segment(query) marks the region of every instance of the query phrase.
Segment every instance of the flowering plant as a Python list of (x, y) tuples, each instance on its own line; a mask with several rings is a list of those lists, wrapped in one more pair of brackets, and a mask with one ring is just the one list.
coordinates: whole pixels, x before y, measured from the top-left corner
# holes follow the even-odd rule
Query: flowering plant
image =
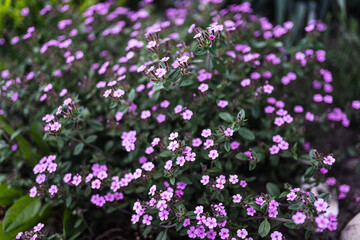
[[(332, 153), (319, 153), (310, 142), (315, 127), (332, 125), (348, 127), (350, 123), (346, 113), (352, 110), (336, 108), (333, 102), (332, 73), (323, 66), (327, 55), (318, 39), (327, 26), (319, 21), (311, 21), (306, 28), (307, 36), (299, 47), (285, 43), (293, 27), (292, 21), (274, 26), (265, 18), (256, 16), (247, 2), (220, 8), (221, 1), (201, 1), (196, 6), (192, 1), (176, 2), (174, 8), (167, 9), (163, 17), (157, 14), (149, 1), (142, 1), (140, 10), (134, 11), (108, 2), (95, 4), (80, 15), (66, 4), (44, 6), (40, 13), (47, 17), (46, 31), (31, 25), (21, 36), (10, 30), (0, 41), (0, 49), (13, 58), (1, 73), (1, 110), (0, 123), (2, 130), (1, 163), (10, 178), (1, 187), (5, 193), (2, 204), (12, 206), (7, 210), (0, 232), (7, 239), (77, 239), (86, 237), (103, 239), (112, 234), (98, 224), (108, 218), (123, 219), (124, 226), (132, 226), (131, 240), (138, 232), (145, 236), (155, 234), (159, 240), (176, 239), (181, 236), (194, 239), (252, 239), (265, 238), (275, 240), (289, 238), (300, 231), (307, 238), (313, 233), (320, 234), (338, 229), (336, 215), (328, 211), (329, 192), (314, 193), (311, 188), (326, 182), (336, 185), (332, 179), (325, 176), (336, 160)], [(60, 216), (62, 228), (47, 228), (42, 222)], [(342, 199), (350, 191), (346, 185), (340, 188)], [(360, 102), (356, 100), (352, 102), (353, 111), (360, 108)], [(20, 189), (30, 189), (24, 197)], [(316, 129), (320, 136), (324, 130)]]

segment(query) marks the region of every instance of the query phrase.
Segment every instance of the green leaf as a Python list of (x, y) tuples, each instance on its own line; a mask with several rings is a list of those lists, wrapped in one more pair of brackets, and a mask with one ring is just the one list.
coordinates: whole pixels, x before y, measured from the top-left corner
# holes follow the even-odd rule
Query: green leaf
[(203, 49), (197, 48), (194, 53), (196, 55), (203, 55), (207, 53), (207, 49)]
[(156, 240), (167, 240), (168, 238), (167, 234), (167, 230), (163, 230), (165, 231), (160, 232), (157, 237)]
[(151, 226), (147, 226), (143, 232), (142, 235), (145, 236), (149, 234), (151, 232), (152, 228)]
[(226, 141), (228, 142), (225, 142), (224, 147), (227, 152), (231, 151), (230, 150), (230, 142)]
[(111, 102), (110, 107), (108, 108), (112, 109), (116, 108), (118, 103), (119, 102)]
[(175, 183), (175, 178), (173, 176), (170, 180), (171, 185), (174, 185)]
[(210, 54), (214, 56), (216, 56), (216, 51), (217, 49), (216, 44), (212, 44), (210, 48), (208, 48)]
[(232, 123), (233, 122), (233, 118), (231, 114), (227, 112), (221, 112), (219, 115), (219, 117), (225, 121)]
[(264, 48), (267, 44), (267, 42), (265, 41), (258, 41), (252, 40), (251, 43), (254, 48)]
[(65, 204), (67, 208), (69, 208), (71, 204), (72, 199), (71, 195), (69, 196), (67, 196), (66, 199)]
[(278, 197), (280, 194), (280, 190), (276, 184), (269, 182), (266, 185), (266, 189), (269, 194), (274, 197)]
[(0, 185), (0, 206), (4, 206), (11, 205), (17, 197), (21, 196), (21, 191), (11, 188), (7, 185), (8, 184), (3, 183), (1, 184)]
[(129, 94), (129, 98), (130, 102), (133, 102), (136, 96), (136, 92), (135, 89), (131, 89)]
[(166, 91), (169, 91), (171, 86), (171, 82), (168, 81), (164, 83), (163, 82), (163, 86)]
[(263, 237), (268, 236), (266, 235), (270, 232), (271, 226), (268, 220), (266, 219), (262, 221), (258, 229), (258, 232), (261, 237)]
[[(23, 136), (19, 134), (15, 138), (19, 147), (20, 150), (25, 159), (28, 160), (29, 163), (33, 165), (37, 164), (39, 159), (41, 158), (41, 156), (35, 152), (33, 148), (30, 144)], [(0, 126), (4, 129), (7, 134), (11, 135), (15, 132), (10, 125), (8, 125), (3, 116), (0, 115)]]
[(284, 191), (286, 192), (282, 192), (279, 196), (278, 198), (282, 198), (286, 196), (287, 196), (288, 192)]
[(312, 167), (307, 168), (304, 175), (305, 178), (309, 178), (313, 176), (316, 172), (316, 169), (315, 168), (311, 166)]
[(92, 135), (88, 137), (87, 137), (85, 141), (86, 143), (90, 143), (94, 142), (97, 138), (97, 136), (96, 135)]
[(177, 222), (175, 226), (176, 231), (178, 232), (183, 226), (183, 222)]
[(250, 162), (249, 165), (249, 171), (251, 171), (255, 169), (257, 164), (255, 163)]
[(241, 136), (245, 139), (251, 141), (255, 139), (255, 136), (252, 131), (246, 128), (242, 127), (243, 128), (240, 128), (238, 132), (239, 132), (240, 136)]
[(264, 160), (265, 155), (257, 149), (253, 149), (252, 152), (252, 153), (258, 162)]
[(31, 219), (36, 216), (36, 215), (39, 211), (41, 206), (41, 201), (37, 198), (31, 198), (28, 196), (24, 196), (15, 202), (7, 211), (4, 218), (3, 225), (3, 230), (5, 233), (15, 229), (24, 224)]
[(25, 223), (18, 227), (17, 228), (5, 233), (4, 231), (3, 233), (3, 222), (0, 222), (0, 239), (3, 240), (14, 240), (16, 235), (20, 232), (23, 232), (30, 229), (38, 223), (40, 222), (44, 222), (51, 214), (51, 212), (48, 204), (46, 204), (37, 215)]
[(306, 230), (305, 235), (305, 239), (309, 239), (310, 236), (312, 232), (310, 230)]
[(70, 210), (67, 208), (65, 208), (63, 220), (63, 236), (67, 239), (75, 239), (84, 231), (86, 227), (82, 220), (82, 219), (77, 216), (72, 214)]
[(315, 202), (315, 198), (313, 193), (311, 191), (310, 194), (310, 198), (311, 202)]
[(179, 79), (180, 75), (180, 71), (177, 69), (175, 70), (174, 70), (169, 74), (168, 79), (170, 82), (173, 82)]
[(74, 151), (74, 155), (78, 155), (82, 152), (84, 145), (83, 143), (78, 143), (75, 148)]
[(36, 144), (41, 150), (44, 154), (48, 154), (50, 151), (49, 145), (43, 140), (43, 135), (40, 126), (41, 125), (37, 122), (33, 122), (31, 127), (31, 131), (32, 137), (34, 140)]
[(292, 222), (287, 222), (283, 224), (285, 225), (283, 226), (287, 226), (286, 227), (291, 229), (295, 229), (299, 226), (297, 225), (296, 225)]
[(240, 153), (235, 156), (235, 157), (240, 160), (247, 160), (245, 161), (249, 160), (249, 158), (246, 154), (242, 153)]
[(240, 117), (240, 119), (245, 119), (245, 113), (244, 109), (241, 109), (238, 113), (238, 117)]
[(314, 160), (313, 159), (315, 156), (315, 150), (313, 149), (312, 148), (309, 152), (309, 156), (310, 160)]
[(135, 192), (137, 193), (141, 193), (146, 191), (146, 188), (143, 186), (138, 186), (140, 187), (136, 188)]
[(303, 208), (304, 207), (302, 202), (300, 201), (296, 202), (295, 202), (291, 204), (290, 205), (288, 208), (288, 209), (293, 210), (299, 210)]
[(225, 68), (226, 70), (224, 62), (220, 59), (216, 57), (212, 57), (212, 59), (211, 57), (212, 63), (215, 69), (219, 71), (221, 73), (225, 73)]
[(328, 201), (329, 197), (329, 193), (321, 193), (318, 197), (318, 198), (322, 198), (327, 201)]

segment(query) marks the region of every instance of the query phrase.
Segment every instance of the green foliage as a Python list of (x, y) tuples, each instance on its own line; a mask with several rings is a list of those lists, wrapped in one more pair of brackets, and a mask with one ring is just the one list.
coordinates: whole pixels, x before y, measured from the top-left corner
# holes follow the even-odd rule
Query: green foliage
[(14, 200), (20, 196), (21, 196), (21, 191), (11, 188), (8, 185), (4, 183), (0, 183), (0, 206), (4, 206), (11, 205), (14, 201)]
[(4, 218), (3, 225), (3, 232), (6, 233), (18, 228), (19, 227), (31, 220), (37, 215), (41, 207), (41, 203), (39, 199), (37, 198), (31, 198), (28, 196), (24, 196), (16, 201), (7, 211)]

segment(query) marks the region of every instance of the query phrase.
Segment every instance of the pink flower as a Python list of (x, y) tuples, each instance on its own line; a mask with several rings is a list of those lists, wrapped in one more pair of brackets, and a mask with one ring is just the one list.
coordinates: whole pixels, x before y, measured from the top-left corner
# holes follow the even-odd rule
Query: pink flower
[(219, 235), (221, 238), (222, 239), (227, 239), (229, 236), (229, 229), (225, 228), (222, 228), (219, 234)]
[(275, 231), (272, 233), (271, 232), (270, 238), (271, 236), (271, 240), (282, 240), (283, 238), (283, 236), (281, 232)]
[(197, 234), (196, 236), (196, 230), (194, 226), (191, 226), (189, 230), (187, 230), (188, 237), (191, 238), (196, 238)]
[(248, 185), (247, 184), (245, 180), (241, 180), (239, 184), (241, 184), (239, 185), (244, 188)]
[(332, 157), (334, 156), (329, 155), (327, 156), (323, 159), (323, 163), (327, 165), (331, 165), (335, 162), (335, 158)]
[(352, 103), (352, 107), (355, 109), (360, 109), (360, 101), (358, 100), (354, 100)]
[(172, 166), (172, 160), (168, 160), (165, 164), (164, 168), (167, 170), (170, 170)]
[(303, 112), (303, 107), (298, 105), (294, 107), (294, 112), (299, 113)]
[(328, 219), (323, 215), (319, 215), (319, 216), (315, 218), (315, 223), (316, 221), (317, 227), (318, 227), (320, 231), (322, 231), (327, 228), (327, 227), (329, 223), (329, 219)]
[(32, 198), (34, 198), (37, 194), (37, 189), (34, 185), (30, 190), (30, 192), (29, 196)]
[(268, 84), (267, 84), (263, 86), (263, 91), (268, 94), (271, 94), (273, 92), (274, 88), (272, 85)]
[(229, 175), (229, 182), (233, 184), (235, 184), (239, 182), (238, 176), (236, 175)]
[(65, 176), (63, 177), (63, 181), (66, 183), (67, 183), (71, 180), (72, 176), (72, 174), (70, 173), (69, 173), (65, 174)]
[(257, 212), (256, 211), (253, 207), (249, 207), (248, 209), (247, 207), (247, 215), (251, 216), (255, 216), (253, 215)]
[(236, 203), (240, 203), (242, 199), (242, 196), (240, 194), (237, 194), (232, 196), (233, 198), (233, 202)]
[(185, 161), (185, 157), (184, 156), (180, 156), (176, 158), (176, 164), (182, 166), (184, 165)]
[(255, 200), (256, 204), (257, 204), (261, 206), (264, 202), (265, 204), (265, 200), (261, 197), (256, 197)]
[(122, 112), (117, 112), (115, 115), (115, 119), (116, 121), (120, 121), (123, 117), (124, 113)]
[(148, 194), (152, 196), (154, 196), (156, 189), (156, 185), (153, 185), (150, 189)]
[(178, 142), (177, 141), (174, 141), (170, 142), (168, 147), (166, 148), (171, 151), (175, 151), (179, 146)]
[(292, 216), (292, 219), (296, 225), (302, 224), (304, 223), (306, 219), (306, 215), (305, 214), (301, 212), (298, 212)]
[(99, 179), (95, 179), (97, 180), (92, 181), (91, 186), (92, 189), (99, 189), (101, 185), (101, 183)]
[(212, 159), (214, 160), (215, 159), (220, 155), (218, 154), (217, 150), (212, 150), (210, 151), (208, 156)]
[(213, 146), (214, 146), (214, 140), (212, 139), (207, 139), (204, 144), (205, 148), (203, 149), (207, 149)]
[(167, 72), (166, 69), (162, 68), (158, 68), (158, 70), (157, 68), (155, 74), (158, 78), (162, 78), (166, 73)]
[(208, 84), (203, 83), (198, 87), (199, 91), (204, 92), (206, 92), (209, 88)]
[(196, 138), (192, 140), (192, 146), (194, 147), (198, 147), (202, 144), (202, 140), (200, 138)]
[(58, 187), (55, 185), (51, 185), (51, 186), (48, 191), (49, 191), (50, 195), (52, 195), (52, 196), (58, 192)]
[(235, 130), (230, 129), (232, 128), (227, 128), (224, 132), (225, 136), (232, 136), (234, 131)]
[(326, 210), (328, 206), (328, 203), (323, 199), (321, 198), (319, 199), (314, 202), (314, 206), (315, 206), (318, 213), (325, 211), (326, 211)]
[(265, 112), (266, 113), (273, 113), (275, 110), (276, 109), (272, 106), (267, 106), (267, 108), (266, 106), (264, 110)]
[(203, 136), (205, 138), (209, 137), (210, 135), (211, 137), (211, 130), (209, 129), (206, 129), (202, 130), (201, 136)]
[(200, 182), (204, 185), (207, 185), (209, 182), (209, 178), (211, 178), (207, 175), (203, 175), (205, 176), (202, 176), (202, 178)]
[(283, 140), (278, 144), (278, 147), (282, 150), (287, 150), (289, 147), (289, 143)]
[(291, 193), (287, 194), (287, 199), (288, 201), (292, 201), (295, 200), (296, 196), (297, 198), (297, 194), (294, 192), (289, 192)]
[(177, 138), (178, 137), (178, 133), (176, 132), (172, 132), (169, 137), (168, 139), (171, 140), (173, 140)]
[(151, 216), (146, 214), (143, 216), (143, 220), (142, 223), (149, 226), (151, 224), (151, 220), (154, 218)]
[(277, 145), (273, 145), (269, 150), (271, 155), (273, 155), (279, 153), (280, 149)]
[(247, 78), (247, 79), (242, 80), (240, 84), (241, 84), (242, 87), (245, 87), (250, 85), (251, 81), (251, 80)]
[(184, 120), (190, 120), (193, 114), (194, 113), (190, 110), (187, 110), (181, 114)]
[(44, 224), (42, 223), (38, 223), (36, 226), (35, 225), (33, 229), (35, 233), (36, 232), (37, 232), (41, 230), (44, 226)]
[(237, 236), (240, 238), (245, 239), (248, 234), (247, 230), (245, 229), (243, 229), (239, 230), (241, 229), (237, 230)]
[(198, 215), (203, 213), (203, 211), (204, 207), (202, 206), (196, 206), (195, 209), (194, 213)]
[(44, 174), (40, 174), (36, 177), (36, 182), (39, 184), (43, 184), (41, 183), (45, 182), (46, 178), (46, 175)]
[(206, 220), (205, 225), (210, 229), (212, 229), (216, 227), (217, 225), (217, 223), (216, 218), (214, 218), (208, 217)]
[(339, 186), (339, 191), (342, 193), (348, 193), (350, 190), (350, 186), (345, 184)]
[(125, 94), (125, 91), (121, 89), (116, 89), (118, 90), (115, 90), (113, 94), (115, 98), (119, 98)]
[(169, 212), (167, 210), (163, 210), (159, 212), (159, 217), (161, 221), (162, 221), (168, 220)]
[(273, 142), (278, 143), (279, 143), (284, 139), (279, 135), (274, 136), (272, 138)]
[(224, 100), (220, 100), (217, 105), (218, 107), (225, 108), (227, 105), (228, 107), (228, 101)]
[(21, 238), (23, 234), (23, 232), (19, 232), (16, 236), (16, 239), (21, 239)]
[(174, 109), (175, 114), (180, 113), (182, 111), (183, 107), (181, 105), (177, 105)]
[(164, 122), (166, 119), (166, 115), (162, 114), (159, 114), (156, 118), (157, 122), (160, 123)]
[(149, 110), (145, 110), (141, 112), (141, 119), (146, 119), (150, 117), (151, 116), (151, 112)]
[(281, 126), (285, 123), (285, 122), (282, 117), (276, 117), (274, 121), (274, 124), (280, 127)]

